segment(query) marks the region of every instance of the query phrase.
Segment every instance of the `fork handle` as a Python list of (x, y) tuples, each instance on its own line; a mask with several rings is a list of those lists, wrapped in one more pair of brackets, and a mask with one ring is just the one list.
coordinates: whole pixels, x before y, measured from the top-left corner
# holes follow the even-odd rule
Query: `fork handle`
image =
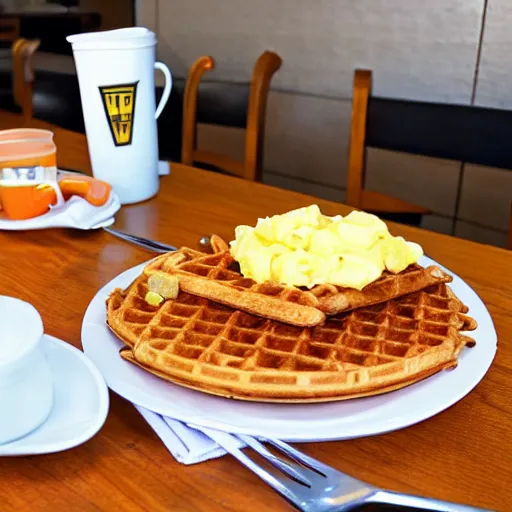
[(158, 253), (165, 253), (178, 250), (175, 246), (165, 244), (152, 240), (134, 235), (128, 234), (109, 227), (103, 227), (104, 230), (112, 235), (129, 242), (151, 251)]
[(394, 505), (405, 507), (411, 507), (428, 511), (449, 512), (494, 512), (489, 509), (484, 509), (471, 506), (453, 503), (434, 499), (417, 496), (403, 494), (390, 491), (386, 491), (382, 490), (375, 493), (369, 501), (376, 503)]

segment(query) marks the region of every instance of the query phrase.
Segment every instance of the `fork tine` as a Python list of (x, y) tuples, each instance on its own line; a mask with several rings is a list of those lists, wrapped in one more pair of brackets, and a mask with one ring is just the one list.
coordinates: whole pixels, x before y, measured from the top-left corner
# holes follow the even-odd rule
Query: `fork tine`
[[(265, 439), (265, 442), (267, 442), (295, 461), (325, 476), (334, 472), (339, 473), (338, 471), (314, 458), (307, 455), (281, 440), (275, 439)], [(354, 478), (347, 475), (343, 475), (347, 478)]]
[(204, 427), (198, 428), (215, 441), (234, 457), (263, 480), (270, 486), (292, 503), (300, 508), (301, 500), (294, 491), (301, 489), (306, 489), (303, 484), (300, 484), (290, 479), (286, 478), (286, 483), (281, 482), (278, 478), (267, 471), (242, 452), (234, 442), (234, 435), (229, 434)]
[(236, 435), (251, 448), (267, 460), (272, 465), (297, 481), (309, 487), (312, 487), (312, 483), (300, 469), (297, 465), (297, 469), (291, 464), (280, 459), (272, 453), (262, 444), (254, 438), (243, 434)]

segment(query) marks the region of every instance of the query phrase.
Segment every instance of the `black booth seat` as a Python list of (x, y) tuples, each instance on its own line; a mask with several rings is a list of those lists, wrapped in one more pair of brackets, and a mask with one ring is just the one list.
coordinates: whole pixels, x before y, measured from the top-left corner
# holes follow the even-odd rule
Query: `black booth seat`
[[(81, 133), (85, 132), (78, 80), (76, 75), (49, 71), (37, 70), (33, 87), (33, 117), (56, 125), (62, 128)], [(182, 108), (184, 80), (174, 79), (170, 97), (157, 122), (158, 129), (159, 159), (166, 160), (180, 161), (181, 157)], [(163, 88), (157, 87), (155, 92), (157, 104), (161, 96)]]
[(8, 71), (3, 71), (3, 69), (0, 73), (0, 110), (3, 110), (14, 113), (22, 113), (21, 108), (16, 105), (14, 101), (12, 85), (12, 73)]
[(85, 133), (81, 104), (79, 87), (76, 75), (46, 71), (37, 71), (35, 81), (33, 87), (33, 117), (39, 120), (45, 121), (65, 129), (81, 133)]

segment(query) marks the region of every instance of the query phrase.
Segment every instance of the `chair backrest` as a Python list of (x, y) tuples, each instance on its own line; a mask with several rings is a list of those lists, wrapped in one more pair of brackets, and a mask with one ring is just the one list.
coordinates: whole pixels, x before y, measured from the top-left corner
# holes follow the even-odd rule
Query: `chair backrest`
[[(182, 148), (182, 163), (190, 165), (201, 163), (218, 168), (230, 174), (250, 180), (257, 180), (261, 179), (266, 106), (271, 79), (283, 62), (275, 52), (265, 51), (258, 59), (254, 67), (250, 84), (246, 84), (200, 81), (203, 75), (214, 68), (215, 64), (212, 57), (204, 56), (197, 59), (189, 70), (185, 89), (183, 111)], [(196, 146), (196, 123), (201, 123), (245, 128), (245, 139), (244, 162), (239, 162), (225, 155), (198, 150)]]
[(2, 17), (0, 20), (0, 41), (12, 43), (20, 37), (20, 27), (19, 18), (13, 17)]
[(32, 89), (34, 78), (34, 73), (32, 61), (32, 56), (37, 50), (40, 44), (40, 40), (28, 40), (23, 38), (19, 38), (12, 44), (13, 68), (13, 95), (15, 103), (22, 109), (25, 122), (29, 121), (32, 116), (33, 107), (32, 98)]
[(512, 169), (512, 145), (510, 141), (510, 128), (512, 124), (512, 111), (471, 106), (399, 100), (371, 96), (372, 76), (371, 70), (355, 70), (351, 134), (347, 186), (347, 202), (352, 205), (360, 205), (364, 179), (364, 164), (366, 147), (372, 147), (495, 167)]

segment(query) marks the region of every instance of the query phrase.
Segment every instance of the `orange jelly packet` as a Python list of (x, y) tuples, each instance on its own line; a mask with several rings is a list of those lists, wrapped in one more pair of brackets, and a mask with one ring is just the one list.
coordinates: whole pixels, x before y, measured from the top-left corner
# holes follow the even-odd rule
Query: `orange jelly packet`
[(36, 217), (48, 212), (49, 208), (61, 205), (73, 195), (81, 196), (91, 204), (95, 206), (101, 206), (106, 203), (110, 195), (111, 187), (108, 183), (86, 176), (77, 175), (70, 173), (58, 176), (57, 169), (56, 147), (53, 141), (53, 133), (47, 130), (31, 129), (0, 130), (0, 207), (9, 220), (21, 220)]
[(72, 196), (75, 195), (82, 197), (92, 205), (95, 206), (103, 206), (109, 198), (112, 188), (109, 183), (87, 176), (69, 173), (61, 176), (58, 182), (64, 198), (66, 200)]

